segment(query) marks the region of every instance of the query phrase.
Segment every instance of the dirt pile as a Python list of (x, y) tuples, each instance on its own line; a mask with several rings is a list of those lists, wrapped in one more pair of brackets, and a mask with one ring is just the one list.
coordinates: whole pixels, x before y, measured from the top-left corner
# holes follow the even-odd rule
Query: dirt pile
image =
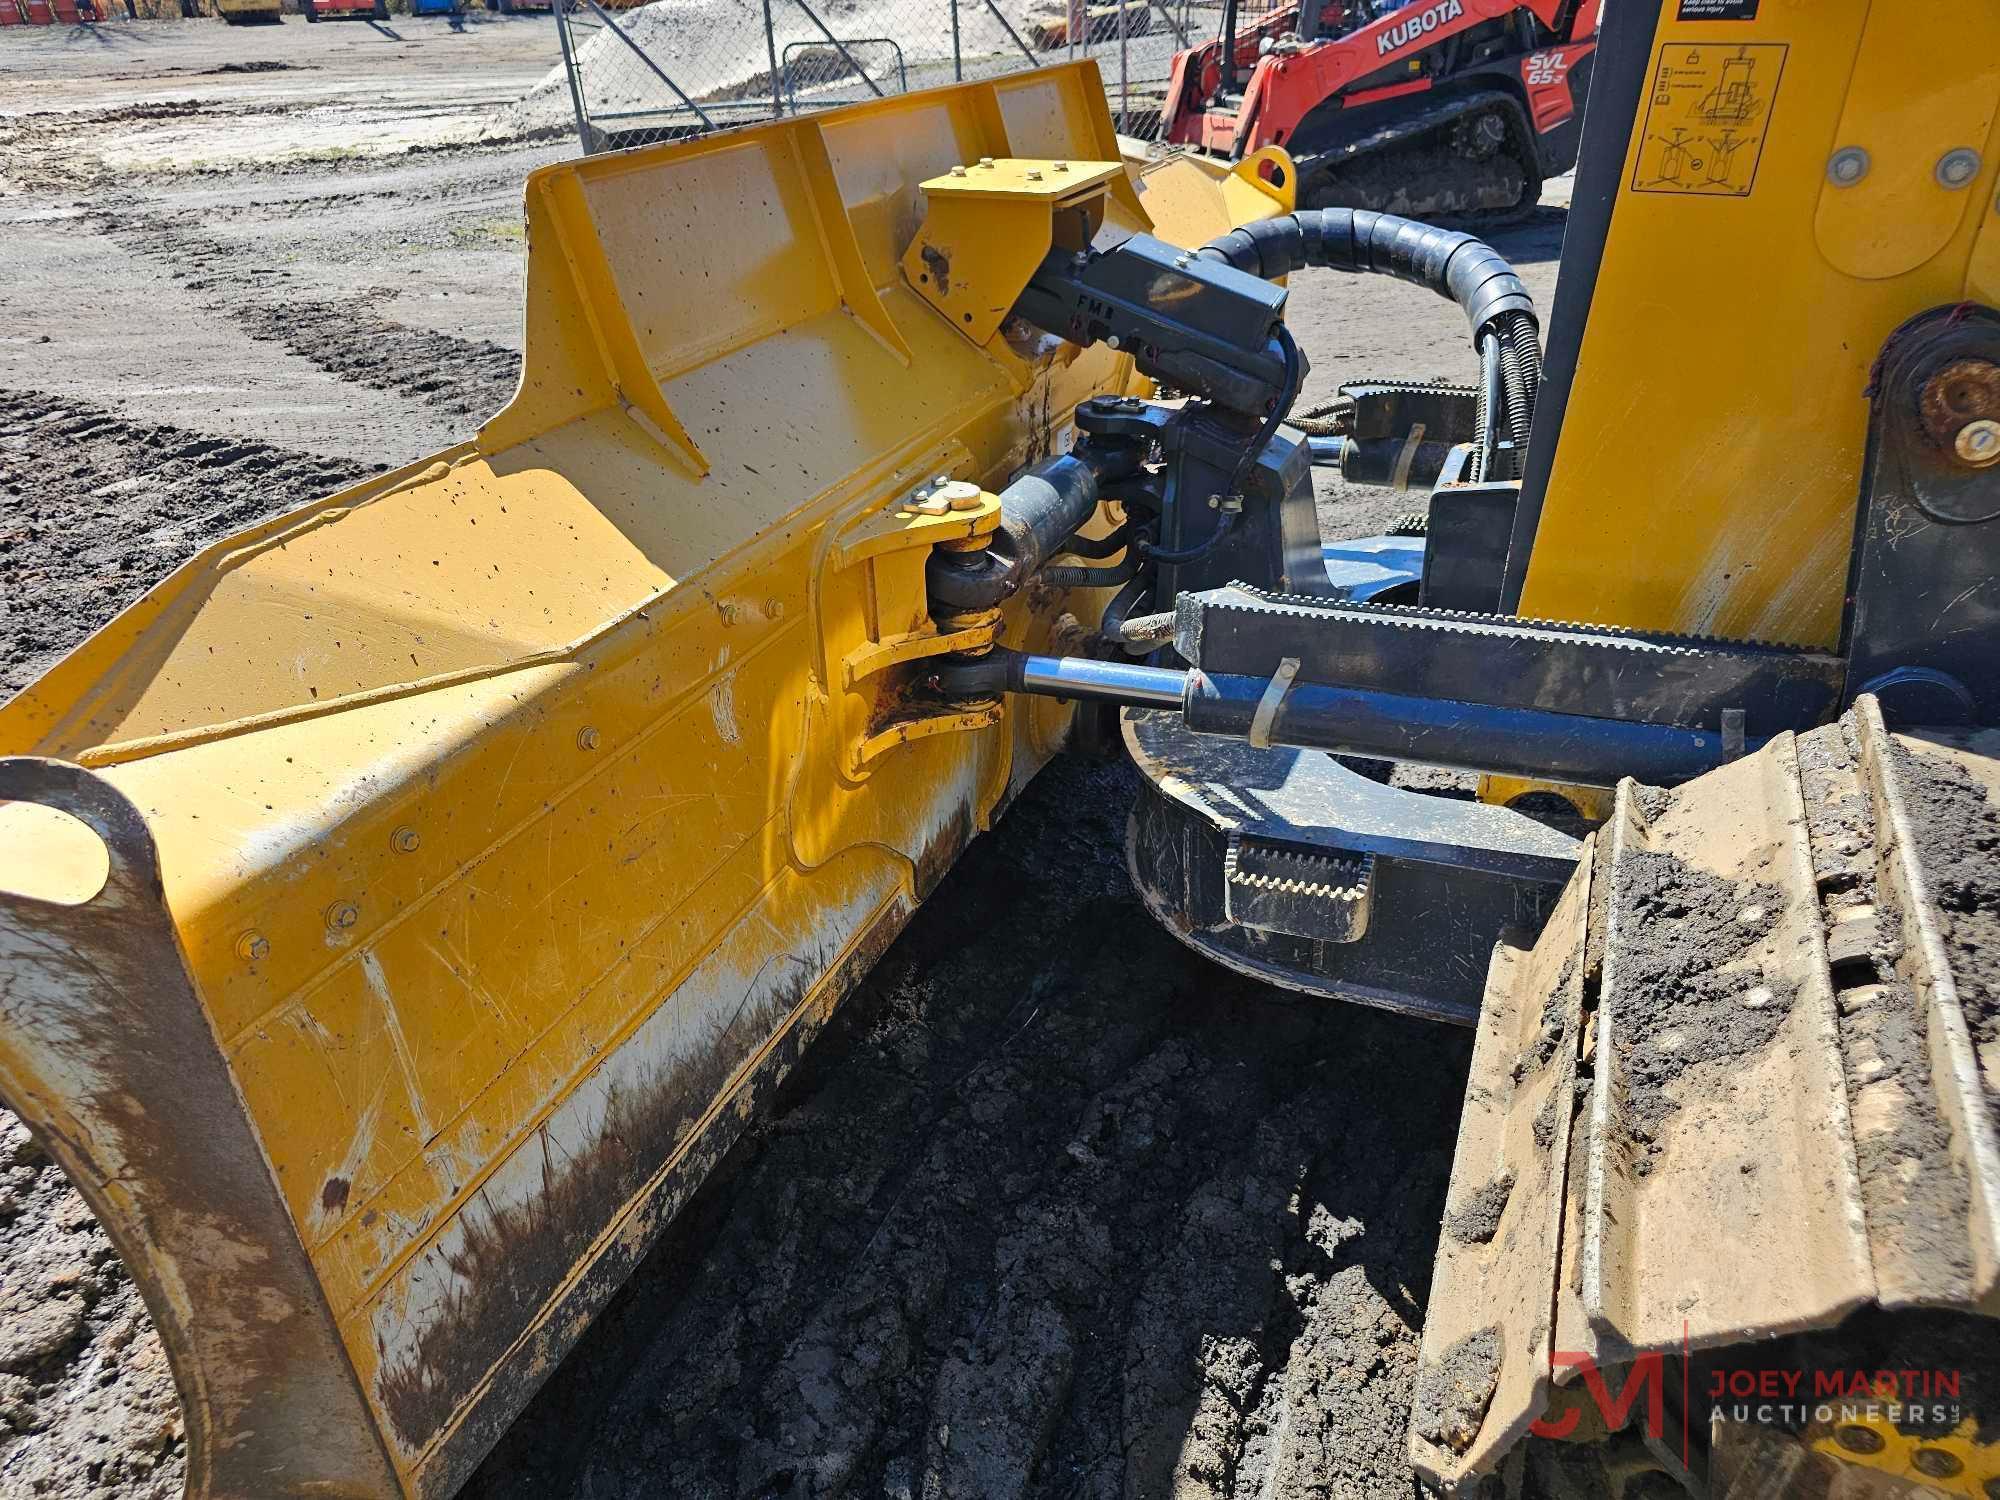
[(1659, 1149), (1663, 1122), (1680, 1107), (1671, 1090), (1683, 1073), (1698, 1064), (1745, 1056), (1768, 1044), (1783, 1025), (1796, 991), (1746, 960), (1782, 911), (1782, 892), (1762, 882), (1733, 883), (1666, 853), (1639, 849), (1627, 853), (1618, 875), (1634, 917), (1622, 931), (1618, 962), (1625, 1032), (1619, 1043), (1627, 1088), (1623, 1106), (1628, 1130), (1640, 1149), (1632, 1169), (1646, 1176)]
[(2000, 891), (1992, 875), (2000, 856), (2000, 814), (1984, 786), (1956, 761), (1941, 753), (1925, 753), (1898, 741), (1895, 762), (1909, 801), (1909, 812), (1935, 900), (1951, 966), (1974, 1045), (1979, 1049), (1989, 1104), (2000, 1117), (2000, 1037)]
[[(685, 94), (701, 102), (769, 97), (774, 49), (783, 78), (787, 47), (798, 46), (790, 62), (794, 89), (804, 93), (847, 77), (851, 70), (826, 66), (827, 36), (793, 0), (771, 0), (771, 35), (767, 40), (763, 0), (657, 0), (615, 16), (621, 37), (604, 28), (576, 49), (586, 105), (595, 117), (681, 108), (673, 89), (635, 53), (634, 46)], [(886, 93), (900, 91), (896, 51), (873, 39), (895, 38), (904, 64), (951, 58), (950, 0), (923, 0), (922, 8), (908, 0), (832, 0), (821, 14), (827, 26)], [(523, 138), (575, 127), (567, 70), (558, 63), (518, 102), (498, 111), (487, 133), (491, 139)], [(958, 22), (961, 49), (968, 58), (998, 53), (1014, 45), (986, 5), (960, 4)], [(841, 97), (863, 91), (858, 83)]]
[(61, 1500), (111, 1493), (137, 1500), (171, 1500), (181, 1494), (184, 1466), (180, 1411), (166, 1359), (136, 1288), (86, 1205), (13, 1116), (0, 1109), (0, 1310), (0, 1494)]

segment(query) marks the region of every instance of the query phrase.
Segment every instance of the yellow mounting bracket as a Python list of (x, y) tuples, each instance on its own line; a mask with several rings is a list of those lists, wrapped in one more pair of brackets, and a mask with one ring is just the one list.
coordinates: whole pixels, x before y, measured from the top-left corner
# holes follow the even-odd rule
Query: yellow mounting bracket
[(940, 474), (859, 519), (840, 536), (827, 557), (821, 594), (844, 776), (852, 780), (865, 775), (872, 763), (898, 746), (936, 733), (982, 729), (1000, 720), (1000, 704), (968, 704), (944, 708), (909, 694), (909, 674), (890, 670), (949, 652), (989, 650), (997, 641), (1002, 623), (999, 610), (940, 623), (929, 615), (924, 570), (934, 547), (984, 547), (1001, 519), (999, 499), (973, 483)]
[(927, 203), (926, 219), (901, 262), (908, 283), (977, 345), (990, 341), (1050, 248), (1085, 251), (1103, 222), (1108, 191), (1125, 170), (1119, 162), (985, 158), (920, 184)]

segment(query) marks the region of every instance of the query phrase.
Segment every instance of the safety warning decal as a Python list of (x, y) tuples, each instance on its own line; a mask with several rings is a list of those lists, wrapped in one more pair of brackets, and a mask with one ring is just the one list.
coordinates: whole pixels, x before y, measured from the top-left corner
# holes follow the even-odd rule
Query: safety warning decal
[(1654, 71), (1645, 122), (1631, 183), (1632, 191), (1742, 197), (1752, 192), (1789, 47), (1781, 43), (1668, 43), (1661, 48)]
[(1676, 19), (1680, 21), (1729, 20), (1755, 20), (1759, 6), (1759, 0), (1680, 0)]

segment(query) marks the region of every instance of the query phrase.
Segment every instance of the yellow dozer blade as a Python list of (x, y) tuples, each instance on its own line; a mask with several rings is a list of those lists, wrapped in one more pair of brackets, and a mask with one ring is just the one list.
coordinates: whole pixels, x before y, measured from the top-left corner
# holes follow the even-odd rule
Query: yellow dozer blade
[[(1101, 234), (1144, 229), (1187, 245), (1290, 205), (1290, 183), (1179, 160), (1126, 169), (1092, 64), (916, 94), (688, 143), (550, 166), (529, 179), (525, 364), (518, 393), (470, 442), (247, 531), (200, 554), (0, 712), (0, 1092), (100, 1214), (157, 1319), (186, 1411), (190, 1495), (447, 1495), (465, 1478), (963, 847), (1065, 740), (1065, 705), (926, 707), (906, 691), (923, 657), (994, 641), (1038, 651), (1065, 613), (1092, 624), (1105, 597), (1029, 590), (1000, 617), (935, 624), (925, 612), (924, 557), (996, 525), (994, 489), (1066, 440), (1077, 402), (1132, 382), (1127, 358), (1068, 346), (1004, 320), (1022, 279), (1021, 245), (965, 244), (950, 272), (958, 319), (919, 293), (902, 263), (927, 214), (919, 183), (985, 157), (1061, 160), (1109, 185)], [(919, 502), (947, 475), (959, 508)]]

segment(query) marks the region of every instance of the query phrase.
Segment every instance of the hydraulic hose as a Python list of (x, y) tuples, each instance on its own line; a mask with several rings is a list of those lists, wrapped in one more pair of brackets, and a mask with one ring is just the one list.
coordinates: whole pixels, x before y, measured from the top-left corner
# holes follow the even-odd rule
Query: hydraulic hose
[(1143, 601), (1149, 599), (1154, 582), (1154, 574), (1148, 569), (1135, 578), (1119, 591), (1107, 605), (1100, 618), (1099, 631), (1105, 638), (1113, 640), (1122, 639), (1125, 623)]
[(1483, 365), (1497, 355), (1501, 375), (1498, 408), (1480, 415), (1504, 430), (1518, 454), (1526, 450), (1541, 373), (1539, 327), (1531, 294), (1508, 262), (1490, 246), (1468, 234), (1368, 210), (1333, 208), (1298, 212), (1241, 226), (1203, 245), (1197, 254), (1269, 280), (1308, 267), (1325, 267), (1345, 272), (1385, 274), (1429, 289), (1455, 302), (1464, 312)]
[(1534, 303), (1524, 283), (1499, 253), (1473, 236), (1370, 210), (1333, 208), (1298, 212), (1241, 226), (1205, 244), (1197, 254), (1269, 280), (1312, 265), (1348, 272), (1385, 274), (1425, 287), (1456, 302), (1466, 313), (1476, 347), (1480, 336), (1510, 312), (1535, 320)]
[(1498, 334), (1488, 330), (1480, 339), (1481, 378), (1475, 409), (1475, 427), (1477, 448), (1476, 467), (1470, 476), (1475, 481), (1498, 477), (1493, 474), (1499, 443), (1499, 427), (1504, 409), (1503, 371)]
[(1134, 549), (1128, 549), (1126, 557), (1119, 562), (1101, 567), (1045, 565), (1037, 575), (1041, 582), (1052, 588), (1063, 589), (1117, 587), (1136, 579), (1140, 565)]
[(1102, 538), (1090, 538), (1079, 535), (1070, 536), (1059, 549), (1059, 553), (1097, 561), (1110, 559), (1126, 548), (1130, 539), (1131, 526), (1129, 522), (1119, 526)]

